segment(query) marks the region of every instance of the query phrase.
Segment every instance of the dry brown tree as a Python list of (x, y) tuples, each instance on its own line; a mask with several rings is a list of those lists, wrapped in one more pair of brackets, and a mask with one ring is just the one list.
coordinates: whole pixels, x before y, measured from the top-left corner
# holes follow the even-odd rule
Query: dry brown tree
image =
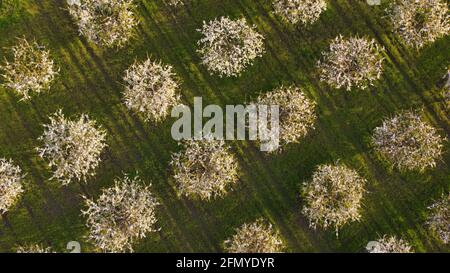
[(25, 39), (20, 38), (15, 46), (11, 47), (12, 57), (11, 61), (6, 60), (4, 65), (1, 68), (4, 81), (3, 85), (10, 89), (14, 90), (24, 100), (29, 100), (32, 92), (38, 94), (49, 90), (51, 85), (59, 71), (50, 56), (50, 52), (36, 42), (29, 42)]
[(450, 30), (450, 19), (448, 9), (448, 2), (441, 0), (396, 0), (392, 2), (389, 12), (390, 19), (396, 33), (403, 39), (405, 43), (414, 48), (420, 49), (429, 43), (433, 42), (439, 38), (448, 34)]
[(347, 223), (360, 220), (361, 216), (361, 202), (365, 191), (364, 187), (367, 181), (354, 170), (342, 164), (335, 165), (320, 165), (314, 173), (312, 181), (304, 183), (302, 192), (305, 200), (305, 205), (301, 212), (309, 219), (311, 229), (316, 229), (319, 227), (325, 229), (331, 227), (335, 229), (337, 235), (340, 228)]
[(71, 0), (68, 5), (68, 11), (74, 19), (78, 26), (80, 34), (96, 44), (107, 47), (122, 47), (127, 43), (133, 34), (134, 28), (139, 23), (134, 13), (134, 0), (81, 0), (77, 1)]
[(101, 160), (100, 156), (104, 148), (107, 146), (105, 142), (106, 137), (106, 133), (101, 127), (97, 128), (96, 122), (84, 114), (77, 120), (67, 120), (60, 110), (50, 117), (50, 124), (43, 125), (45, 129), (43, 134), (39, 139), (44, 145), (37, 148), (39, 154), (43, 159), (47, 160), (50, 167), (54, 169), (53, 175), (52, 179), (58, 180), (61, 184), (66, 185), (76, 180), (86, 182), (87, 178), (95, 175), (95, 170)]
[(391, 118), (384, 120), (382, 125), (374, 130), (372, 142), (376, 150), (400, 170), (414, 170), (423, 171), (426, 169), (435, 167), (437, 160), (441, 158), (443, 154), (443, 143), (445, 139), (440, 136), (435, 128), (424, 122), (418, 113), (411, 111), (402, 111)]
[(229, 253), (277, 253), (282, 252), (284, 248), (284, 244), (278, 231), (268, 222), (262, 219), (259, 219), (252, 223), (246, 223), (236, 230), (236, 234), (224, 242), (225, 251)]
[(23, 181), (24, 176), (20, 167), (14, 165), (13, 161), (0, 158), (0, 216), (10, 210), (11, 207), (15, 205), (24, 191), (23, 186)]
[(103, 190), (99, 198), (95, 201), (85, 198), (86, 209), (81, 213), (88, 218), (86, 224), (89, 230), (88, 239), (94, 243), (96, 247), (105, 252), (120, 252), (133, 251), (133, 244), (137, 239), (145, 238), (147, 233), (159, 231), (155, 226), (157, 221), (156, 213), (156, 209), (159, 204), (150, 190), (150, 186), (144, 186), (142, 181), (139, 177), (131, 178), (127, 176), (121, 179), (116, 179), (114, 186)]
[(369, 248), (366, 250), (370, 253), (412, 253), (413, 251), (410, 245), (405, 241), (401, 239), (396, 238), (395, 236), (391, 236), (389, 237), (385, 235), (379, 239)]
[(199, 31), (203, 34), (203, 38), (198, 43), (199, 47), (198, 52), (201, 56), (203, 65), (204, 63), (210, 72), (216, 73), (220, 76), (238, 76), (248, 65), (252, 64), (254, 59), (263, 55), (264, 51), (264, 37), (255, 30), (256, 26), (249, 26), (244, 18), (236, 20), (232, 20), (227, 17), (220, 17), (208, 22), (203, 22), (203, 27)]
[(175, 154), (172, 157), (171, 165), (174, 171), (174, 177), (179, 195), (204, 200), (210, 200), (215, 198), (224, 196), (232, 186), (238, 182), (238, 165), (236, 157), (231, 153), (223, 140), (216, 140), (211, 137), (206, 136), (201, 140), (187, 140), (182, 142), (183, 151)]
[(315, 111), (316, 103), (313, 101), (307, 98), (306, 94), (297, 86), (292, 85), (290, 86), (282, 86), (259, 97), (255, 104), (258, 105), (279, 105), (279, 121), (280, 145), (278, 149), (268, 150), (271, 152), (280, 151), (282, 146), (291, 143), (297, 143), (311, 131), (314, 129), (314, 125), (317, 118)]
[(443, 195), (441, 199), (429, 207), (430, 213), (429, 218), (428, 216), (427, 224), (431, 232), (437, 235), (440, 240), (446, 244), (450, 244), (450, 194), (446, 195), (448, 196)]
[(49, 247), (45, 247), (41, 245), (37, 244), (27, 244), (29, 245), (19, 246), (16, 249), (16, 253), (29, 254), (37, 254), (52, 253), (56, 253)]
[(275, 11), (279, 15), (285, 20), (292, 24), (296, 24), (301, 23), (304, 25), (309, 25), (315, 23), (319, 19), (321, 14), (327, 9), (327, 4), (325, 0), (274, 0), (273, 3)]
[(172, 107), (180, 103), (180, 97), (177, 93), (179, 85), (175, 78), (172, 66), (162, 64), (158, 62), (153, 62), (149, 59), (141, 63), (135, 62), (125, 73), (124, 80), (126, 84), (124, 95), (125, 104), (127, 108), (143, 116), (146, 121), (151, 121), (156, 123), (161, 121), (168, 116)]
[(324, 59), (318, 62), (318, 67), (320, 75), (320, 79), (335, 88), (344, 88), (349, 91), (353, 88), (366, 89), (381, 77), (383, 70), (383, 63), (384, 59), (382, 55), (384, 48), (376, 43), (375, 39), (370, 39), (358, 37), (345, 38), (340, 35), (334, 39), (330, 45), (329, 51), (322, 53)]

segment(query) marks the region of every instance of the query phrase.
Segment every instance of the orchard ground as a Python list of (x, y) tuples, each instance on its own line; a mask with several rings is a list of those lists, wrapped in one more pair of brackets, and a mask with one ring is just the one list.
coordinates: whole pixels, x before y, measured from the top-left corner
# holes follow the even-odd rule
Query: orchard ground
[[(0, 156), (13, 159), (27, 174), (26, 191), (18, 206), (2, 217), (0, 227), (0, 252), (9, 252), (16, 244), (41, 243), (51, 246), (58, 251), (64, 251), (69, 241), (80, 241), (82, 251), (94, 250), (85, 240), (87, 230), (80, 212), (83, 204), (80, 195), (97, 198), (102, 188), (111, 186), (115, 177), (138, 171), (141, 179), (152, 183), (152, 190), (161, 202), (158, 212), (160, 232), (149, 235), (135, 246), (135, 252), (218, 252), (223, 250), (223, 241), (233, 235), (236, 227), (261, 217), (269, 218), (280, 231), (290, 252), (361, 252), (367, 244), (384, 234), (397, 236), (406, 240), (419, 252), (450, 252), (449, 248), (429, 233), (425, 226), (427, 207), (450, 189), (450, 143), (446, 143), (444, 158), (435, 169), (420, 173), (393, 170), (373, 152), (369, 143), (373, 129), (381, 124), (382, 120), (400, 110), (423, 109), (426, 120), (439, 129), (442, 136), (450, 136), (449, 110), (436, 84), (446, 72), (450, 62), (450, 37), (441, 39), (418, 52), (403, 45), (397, 36), (393, 35), (384, 13), (385, 5), (371, 6), (364, 1), (352, 0), (328, 1), (328, 9), (316, 24), (307, 29), (288, 25), (275, 15), (269, 1), (242, 0), (238, 1), (206, 0), (176, 8), (165, 5), (162, 0), (137, 1), (137, 14), (141, 22), (131, 43), (119, 51), (99, 48), (78, 35), (77, 28), (65, 8), (65, 1), (37, 0), (24, 1), (14, 0), (21, 3), (21, 11), (0, 13), (0, 60), (4, 59), (7, 47), (13, 45), (18, 37), (35, 38), (50, 49), (61, 71), (50, 92), (36, 96), (29, 102), (21, 102), (13, 92), (0, 87)], [(194, 96), (202, 96), (204, 104), (231, 105), (244, 104), (282, 84), (298, 84), (317, 104), (318, 120), (315, 130), (299, 144), (288, 145), (283, 153), (268, 156), (252, 141), (233, 141), (229, 142), (241, 165), (240, 183), (224, 198), (209, 202), (191, 201), (177, 196), (169, 165), (171, 154), (181, 149), (170, 135), (174, 118), (157, 125), (148, 124), (128, 110), (122, 102), (122, 73), (137, 59), (144, 60), (148, 55), (173, 66), (181, 81), (182, 102), (192, 107)], [(86, 184), (75, 183), (65, 188), (50, 179), (52, 173), (34, 151), (49, 115), (56, 112), (60, 107), (68, 118), (86, 112), (107, 130), (109, 146), (97, 171), (97, 176)], [(310, 179), (317, 164), (333, 163), (338, 160), (355, 169), (368, 180), (361, 221), (343, 226), (337, 239), (334, 230), (312, 231), (300, 212), (303, 205), (299, 192), (302, 181)], [(203, 20), (211, 20), (223, 14), (235, 19), (243, 16), (265, 36), (266, 55), (258, 59), (239, 78), (219, 78), (208, 73), (196, 51)], [(384, 74), (375, 86), (363, 91), (335, 90), (318, 81), (316, 62), (332, 40), (340, 33), (345, 36), (368, 35), (386, 48)]]

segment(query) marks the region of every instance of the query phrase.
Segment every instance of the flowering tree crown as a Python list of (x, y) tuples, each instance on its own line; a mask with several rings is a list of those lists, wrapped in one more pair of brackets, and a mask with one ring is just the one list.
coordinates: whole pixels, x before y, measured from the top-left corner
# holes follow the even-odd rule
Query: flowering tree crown
[(138, 239), (146, 237), (146, 233), (158, 231), (155, 226), (157, 221), (156, 212), (156, 208), (159, 204), (150, 190), (150, 186), (141, 186), (142, 182), (138, 177), (132, 178), (126, 176), (122, 179), (116, 180), (114, 187), (103, 190), (99, 198), (95, 201), (85, 198), (86, 209), (81, 212), (88, 218), (86, 224), (89, 229), (88, 239), (92, 241), (97, 247), (106, 252), (116, 252), (133, 251), (133, 243)]
[(232, 20), (227, 17), (221, 17), (206, 23), (204, 21), (201, 31), (204, 37), (198, 42), (199, 47), (198, 51), (202, 59), (202, 63), (206, 65), (209, 70), (222, 76), (238, 76), (246, 67), (252, 63), (255, 58), (261, 57), (264, 52), (264, 37), (256, 31), (254, 26), (249, 26), (244, 18), (237, 20)]
[(54, 63), (50, 56), (50, 52), (40, 45), (35, 42), (29, 42), (25, 39), (19, 39), (17, 44), (11, 48), (13, 59), (11, 62), (7, 61), (5, 63), (0, 69), (3, 70), (4, 86), (13, 90), (25, 100), (31, 99), (31, 93), (39, 94), (50, 89), (51, 84), (58, 73), (58, 69)]
[(327, 9), (327, 5), (325, 0), (274, 0), (273, 3), (275, 11), (278, 14), (284, 19), (289, 22), (293, 24), (301, 23), (305, 25), (313, 24), (315, 22), (319, 19), (321, 14)]
[(448, 196), (443, 195), (441, 199), (429, 207), (430, 213), (429, 218), (428, 216), (427, 224), (430, 230), (440, 238), (442, 242), (446, 244), (450, 244), (450, 194), (446, 195)]
[[(314, 124), (317, 118), (315, 111), (316, 103), (308, 98), (300, 88), (293, 85), (291, 86), (282, 86), (274, 90), (259, 97), (256, 103), (258, 105), (279, 105), (279, 119), (280, 141), (282, 145), (293, 143), (297, 143), (308, 134), (308, 132), (314, 129)], [(269, 152), (274, 152), (279, 150), (273, 150)]]
[(23, 187), (22, 182), (24, 176), (21, 169), (13, 164), (12, 160), (8, 160), (1, 158), (0, 161), (0, 215), (8, 211), (18, 200), (24, 191)]
[(54, 168), (53, 177), (64, 185), (71, 183), (75, 179), (82, 181), (87, 181), (87, 178), (95, 175), (95, 170), (101, 160), (100, 156), (103, 149), (107, 146), (105, 142), (106, 134), (101, 128), (97, 128), (96, 123), (84, 114), (77, 120), (73, 121), (65, 118), (60, 109), (57, 113), (50, 117), (50, 124), (44, 125), (45, 129), (43, 135), (38, 139), (44, 143), (42, 147), (37, 148), (40, 156), (49, 161), (49, 166)]
[(279, 233), (270, 223), (266, 223), (263, 219), (259, 219), (252, 223), (246, 223), (236, 230), (236, 234), (224, 242), (226, 252), (231, 253), (278, 253), (283, 251), (284, 244)]
[(358, 221), (361, 217), (361, 202), (365, 191), (364, 187), (367, 181), (355, 171), (342, 164), (337, 165), (322, 165), (318, 167), (313, 176), (312, 181), (304, 183), (303, 191), (306, 204), (301, 212), (310, 220), (310, 226), (315, 229), (320, 226), (325, 229), (329, 227), (334, 227), (337, 235), (340, 227), (351, 221)]
[(335, 88), (344, 88), (349, 91), (354, 87), (364, 89), (371, 85), (380, 78), (383, 70), (383, 63), (384, 59), (381, 54), (385, 50), (373, 40), (357, 37), (345, 38), (340, 35), (332, 41), (329, 51), (323, 53), (324, 60), (318, 62), (318, 66), (320, 74), (320, 79)]
[(121, 47), (126, 44), (133, 34), (134, 27), (139, 23), (133, 12), (134, 6), (134, 0), (80, 0), (78, 1), (69, 1), (68, 10), (78, 25), (80, 34), (83, 35), (93, 42), (99, 45), (109, 47)]
[(167, 65), (163, 65), (157, 62), (153, 62), (149, 59), (141, 63), (135, 62), (125, 73), (124, 80), (126, 84), (124, 95), (125, 105), (131, 110), (143, 115), (146, 121), (150, 120), (154, 122), (159, 122), (169, 115), (170, 108), (180, 103), (180, 98), (177, 92), (179, 85), (175, 79), (175, 74), (172, 72), (173, 68)]
[(423, 171), (428, 168), (432, 168), (436, 166), (436, 161), (443, 155), (444, 139), (437, 134), (437, 130), (423, 121), (419, 114), (412, 111), (404, 111), (397, 114), (393, 117), (384, 121), (382, 125), (374, 130), (372, 142), (376, 150), (384, 156), (395, 166), (402, 170), (416, 170)]
[(178, 194), (190, 197), (197, 197), (203, 200), (209, 200), (213, 198), (224, 196), (228, 191), (229, 187), (238, 182), (238, 166), (236, 158), (228, 149), (223, 140), (215, 140), (210, 137), (206, 137), (201, 140), (188, 140), (183, 142), (184, 151), (177, 153), (172, 156), (171, 164), (174, 170), (174, 178), (177, 184)]

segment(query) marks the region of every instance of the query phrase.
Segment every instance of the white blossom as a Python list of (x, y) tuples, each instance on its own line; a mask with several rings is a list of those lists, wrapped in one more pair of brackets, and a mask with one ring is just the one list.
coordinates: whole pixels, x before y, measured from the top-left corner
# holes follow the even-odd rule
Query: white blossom
[(182, 143), (184, 150), (172, 156), (171, 166), (174, 168), (174, 178), (176, 182), (179, 195), (183, 195), (192, 198), (197, 197), (203, 200), (209, 200), (218, 197), (224, 196), (228, 191), (230, 187), (237, 183), (238, 179), (238, 164), (235, 156), (231, 153), (223, 140), (215, 140), (208, 136), (201, 140), (187, 140)]
[(180, 97), (177, 93), (179, 85), (175, 79), (175, 75), (171, 66), (160, 64), (162, 63), (154, 62), (148, 59), (142, 63), (135, 62), (125, 73), (124, 80), (126, 84), (124, 95), (125, 105), (131, 110), (142, 115), (146, 121), (159, 122), (169, 115), (170, 109), (180, 103)]
[(172, 6), (180, 6), (185, 4), (184, 1), (185, 0), (165, 0), (163, 1)]
[[(275, 105), (279, 106), (279, 119), (280, 141), (281, 146), (291, 143), (297, 143), (311, 131), (314, 129), (314, 125), (317, 118), (315, 111), (316, 103), (308, 98), (302, 90), (296, 86), (292, 85), (290, 86), (281, 86), (272, 91), (262, 95), (258, 98), (255, 104), (258, 105), (264, 105), (271, 106)], [(270, 152), (274, 152), (278, 150), (268, 151)], [(270, 120), (270, 115), (267, 119)]]
[(66, 185), (76, 180), (86, 182), (87, 178), (95, 175), (95, 170), (101, 160), (100, 156), (103, 150), (106, 146), (105, 142), (106, 134), (104, 130), (96, 127), (96, 122), (90, 119), (87, 115), (83, 114), (79, 119), (74, 121), (66, 119), (60, 110), (50, 117), (50, 124), (44, 125), (45, 129), (43, 135), (38, 139), (44, 143), (42, 147), (37, 148), (39, 154), (42, 158), (47, 160), (50, 167), (54, 169), (53, 178)]
[(278, 231), (269, 223), (262, 219), (259, 219), (252, 223), (246, 223), (236, 230), (236, 234), (224, 242), (226, 252), (231, 253), (280, 253), (284, 248), (284, 244)]
[(391, 118), (385, 120), (381, 126), (376, 128), (372, 138), (372, 142), (376, 150), (389, 160), (395, 166), (401, 170), (414, 170), (423, 171), (429, 168), (433, 168), (437, 165), (437, 160), (441, 158), (443, 154), (443, 143), (445, 139), (440, 136), (435, 128), (429, 125), (421, 119), (420, 115), (412, 111), (402, 111)]
[(401, 239), (396, 238), (395, 236), (391, 236), (389, 237), (385, 235), (379, 239), (369, 248), (366, 250), (370, 253), (412, 253), (413, 251), (411, 247), (408, 243)]
[(116, 179), (114, 187), (103, 190), (99, 198), (95, 201), (85, 198), (86, 209), (81, 213), (88, 218), (86, 224), (89, 229), (88, 239), (94, 243), (98, 248), (105, 252), (118, 252), (133, 251), (133, 244), (137, 239), (145, 238), (147, 233), (159, 231), (155, 226), (157, 222), (156, 209), (159, 204), (150, 190), (150, 186), (144, 186), (142, 181), (139, 177), (131, 178), (126, 176), (122, 179)]
[(208, 70), (221, 76), (238, 76), (247, 66), (252, 64), (254, 59), (263, 55), (264, 51), (264, 37), (255, 30), (256, 26), (249, 26), (244, 18), (236, 20), (232, 20), (227, 17), (221, 17), (207, 23), (203, 21), (203, 28), (200, 30), (204, 37), (198, 43), (199, 47), (198, 51), (201, 56), (203, 64), (207, 66)]
[(391, 3), (389, 14), (395, 32), (403, 39), (405, 43), (414, 48), (419, 49), (432, 42), (448, 34), (450, 30), (450, 25), (448, 7), (448, 2), (441, 0), (396, 0)]
[(318, 62), (318, 67), (320, 74), (320, 79), (335, 88), (344, 88), (349, 91), (354, 87), (361, 89), (365, 89), (371, 85), (382, 76), (383, 68), (383, 63), (384, 59), (381, 54), (384, 50), (383, 46), (378, 45), (375, 40), (371, 40), (357, 37), (345, 38), (340, 35), (331, 42), (329, 51), (323, 53), (324, 60)]
[(327, 4), (325, 0), (274, 0), (273, 3), (275, 11), (280, 16), (284, 19), (292, 24), (303, 23), (301, 24), (307, 25), (312, 24), (318, 20), (320, 16), (327, 8)]
[(13, 90), (22, 97), (22, 100), (29, 100), (31, 97), (31, 93), (39, 94), (50, 89), (51, 84), (54, 80), (59, 70), (54, 63), (50, 56), (50, 52), (34, 41), (30, 43), (25, 39), (18, 39), (18, 43), (10, 49), (13, 57), (11, 61), (5, 61), (5, 64), (1, 68), (5, 86)]
[(429, 218), (428, 216), (427, 224), (432, 233), (436, 234), (445, 244), (450, 244), (450, 194), (446, 195), (448, 196), (443, 195), (441, 199), (429, 207), (430, 213)]
[(49, 247), (45, 247), (41, 245), (37, 244), (27, 244), (29, 245), (19, 246), (16, 249), (17, 254), (18, 253), (25, 254), (43, 254), (56, 253)]
[(0, 215), (8, 211), (18, 200), (24, 191), (23, 186), (23, 181), (24, 176), (21, 169), (13, 164), (12, 160), (7, 160), (0, 157)]
[(311, 228), (316, 229), (319, 227), (325, 229), (332, 226), (335, 230), (337, 235), (339, 229), (348, 222), (357, 221), (361, 219), (361, 201), (365, 192), (364, 187), (367, 182), (365, 178), (361, 177), (356, 171), (342, 164), (335, 165), (320, 165), (314, 173), (312, 181), (304, 183), (303, 194), (306, 205), (301, 211), (309, 220)]
[(133, 12), (134, 8), (134, 0), (80, 0), (80, 3), (68, 5), (68, 11), (74, 19), (78, 26), (80, 34), (84, 36), (96, 44), (108, 47), (122, 47), (127, 43), (133, 34), (133, 31), (139, 22)]

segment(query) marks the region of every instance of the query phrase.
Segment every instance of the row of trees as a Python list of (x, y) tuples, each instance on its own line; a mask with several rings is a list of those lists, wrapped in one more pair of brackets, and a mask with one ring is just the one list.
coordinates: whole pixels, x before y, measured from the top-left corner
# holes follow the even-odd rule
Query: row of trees
[[(139, 186), (143, 183), (137, 178), (131, 179), (127, 177), (117, 181), (115, 187), (105, 190), (96, 202), (86, 198), (87, 209), (82, 213), (88, 217), (87, 225), (90, 231), (89, 237), (101, 250), (113, 252), (131, 250), (134, 240), (145, 237), (146, 232), (152, 232), (157, 230), (154, 226), (156, 222), (155, 209), (158, 202), (152, 196), (148, 187)], [(322, 165), (317, 168), (311, 181), (304, 183), (302, 192), (305, 202), (302, 212), (309, 220), (312, 228), (333, 228), (337, 232), (344, 224), (361, 219), (361, 206), (366, 180), (355, 171), (342, 164)], [(207, 200), (224, 196), (238, 180), (238, 165), (235, 158), (226, 147), (225, 142), (207, 138), (202, 141), (196, 140), (183, 142), (183, 151), (174, 154), (171, 164), (172, 165), (178, 193), (187, 197)], [(42, 151), (51, 161), (51, 166), (56, 168), (54, 177), (64, 184), (70, 183), (74, 179), (84, 180), (97, 164), (100, 151), (105, 147), (104, 136), (85, 115), (75, 122), (68, 120), (59, 112), (52, 117), (42, 140), (46, 143)], [(22, 177), (20, 169), (14, 166), (11, 161), (2, 160), (0, 171), (0, 201), (0, 207), (5, 211), (15, 203), (23, 190), (21, 184)], [(444, 242), (448, 243), (449, 233), (449, 203), (448, 198), (430, 206), (430, 216), (427, 222), (432, 232), (437, 234)], [(226, 243), (228, 252), (236, 252), (259, 244), (255, 242), (238, 242), (254, 230), (271, 230), (271, 227), (265, 226), (259, 223), (245, 225), (240, 232)], [(269, 241), (261, 244), (275, 247), (278, 241), (277, 236), (262, 236)], [(250, 236), (255, 240), (259, 236)], [(398, 132), (399, 137), (405, 138)]]
[[(158, 205), (148, 189), (136, 184), (137, 180), (134, 181), (126, 178), (118, 183), (115, 188), (105, 191), (96, 203), (90, 200), (89, 209), (96, 211), (87, 213), (93, 222), (90, 224), (91, 236), (96, 235), (92, 238), (98, 248), (106, 252), (115, 252), (132, 251), (132, 242), (137, 238), (145, 237), (145, 233), (158, 231), (154, 228), (156, 221), (154, 208)], [(253, 222), (244, 224), (235, 230), (235, 234), (230, 238), (224, 241), (224, 250), (229, 253), (279, 253), (284, 251), (286, 247), (279, 231), (275, 229), (271, 223), (261, 217)], [(394, 236), (384, 235), (376, 241), (369, 242), (366, 248), (368, 253), (412, 253), (413, 249), (407, 242)], [(16, 253), (55, 253), (52, 248), (37, 244), (29, 244), (16, 247)], [(145, 208), (133, 201), (133, 197), (142, 201), (150, 207)], [(143, 217), (139, 218), (132, 213), (142, 213)], [(116, 201), (121, 199), (126, 202)], [(109, 226), (114, 226), (113, 230)]]
[[(258, 57), (264, 54), (264, 37), (256, 31), (256, 26), (249, 26), (245, 19), (232, 20), (227, 17), (221, 17), (205, 23), (199, 31), (204, 35), (198, 42), (198, 52), (201, 56), (202, 62), (210, 72), (223, 76), (238, 76)], [(329, 50), (323, 53), (323, 60), (318, 62), (319, 78), (334, 88), (344, 88), (348, 90), (354, 88), (365, 89), (381, 77), (383, 69), (383, 55), (384, 49), (373, 40), (361, 37), (351, 37), (345, 38), (340, 35), (331, 42)], [(78, 25), (80, 33), (98, 45), (109, 47), (122, 47), (133, 36), (133, 30), (138, 23), (133, 11), (134, 7), (133, 0), (70, 0), (67, 9)], [(391, 5), (389, 15), (395, 30), (406, 43), (418, 49), (449, 33), (450, 27), (447, 4), (441, 0), (396, 0)], [(59, 71), (50, 57), (49, 52), (35, 42), (29, 43), (23, 38), (12, 49), (12, 61), (6, 61), (2, 67), (5, 86), (15, 91), (25, 100), (30, 99), (30, 93), (40, 93), (49, 89)], [(326, 10), (326, 0), (274, 0), (275, 12), (291, 23), (311, 24), (318, 20), (321, 13)], [(135, 64), (128, 73), (137, 76), (142, 73), (170, 74), (165, 77), (171, 77), (171, 67), (152, 64), (148, 61), (141, 65)], [(146, 108), (135, 104), (142, 92), (131, 92), (131, 98), (127, 96), (127, 106), (141, 112)], [(183, 4), (182, 0), (168, 0), (171, 5)], [(125, 78), (125, 82), (132, 81), (131, 86), (137, 78)], [(169, 90), (178, 84), (171, 82)], [(148, 66), (145, 71), (143, 66)]]
[[(68, 10), (78, 25), (80, 33), (95, 43), (109, 47), (114, 46), (123, 46), (132, 35), (134, 29), (138, 22), (134, 13), (133, 0), (122, 0), (118, 1), (106, 0), (69, 0)], [(420, 48), (427, 44), (449, 33), (449, 19), (447, 2), (440, 0), (397, 0), (392, 2), (388, 12), (393, 28), (402, 38), (408, 44), (416, 48)], [(298, 24), (309, 25), (315, 23), (327, 8), (326, 0), (273, 0), (274, 11), (290, 24)], [(169, 5), (178, 6), (184, 4), (184, 0), (165, 0)]]
[[(114, 187), (104, 190), (96, 201), (85, 198), (86, 209), (82, 211), (87, 219), (90, 240), (101, 250), (111, 252), (132, 251), (133, 242), (156, 230), (156, 210), (158, 202), (139, 178), (125, 177), (116, 181)], [(106, 132), (85, 114), (77, 120), (67, 120), (60, 111), (50, 118), (40, 139), (43, 145), (36, 150), (54, 171), (53, 178), (66, 185), (76, 180), (85, 181), (94, 175), (106, 145)], [(171, 163), (178, 193), (183, 196), (208, 200), (224, 196), (239, 180), (237, 160), (223, 141), (206, 138), (202, 141), (196, 140), (182, 142), (183, 150), (173, 155)], [(337, 232), (344, 224), (361, 219), (361, 206), (366, 180), (355, 171), (342, 164), (318, 166), (310, 182), (304, 184), (302, 191), (305, 201), (302, 212), (309, 220), (312, 228), (333, 228)], [(401, 112), (375, 129), (372, 142), (378, 152), (401, 170), (424, 170), (435, 166), (443, 151), (443, 140), (434, 128), (423, 122), (417, 113)], [(232, 20), (226, 16), (204, 23), (200, 31), (204, 37), (198, 43), (202, 61), (210, 72), (223, 76), (237, 76), (264, 53), (264, 37), (256, 31), (256, 27), (248, 25), (245, 19)], [(357, 37), (346, 38), (339, 36), (334, 40), (318, 65), (322, 80), (336, 88), (366, 88), (381, 77), (384, 49), (373, 40)], [(142, 63), (135, 62), (125, 73), (124, 80), (126, 84), (124, 95), (125, 105), (148, 120), (158, 122), (167, 116), (171, 107), (179, 103), (178, 84), (172, 67), (148, 59)], [(70, 1), (69, 11), (79, 26), (80, 33), (101, 46), (122, 47), (130, 38), (137, 21), (133, 13), (132, 0)], [(49, 89), (58, 71), (48, 51), (36, 43), (20, 39), (12, 51), (12, 61), (7, 61), (2, 68), (6, 86), (14, 90), (25, 99), (30, 99), (30, 92), (39, 93)], [(423, 1), (412, 1), (409, 10), (401, 6), (409, 1), (399, 1), (393, 6), (391, 16), (393, 24), (402, 25), (396, 29), (406, 42), (417, 48), (435, 40), (448, 32), (447, 6), (434, 1), (435, 5), (429, 6)], [(280, 104), (281, 140), (283, 144), (297, 142), (313, 129), (316, 118), (315, 106), (297, 86), (278, 88), (258, 98), (257, 104)], [(225, 242), (225, 249), (230, 252), (280, 252), (284, 247), (278, 232), (269, 223), (259, 220), (250, 224), (244, 224), (233, 237)], [(0, 162), (0, 213), (6, 212), (16, 203), (23, 191), (21, 169), (3, 158)], [(292, 23), (312, 24), (326, 8), (324, 1), (286, 1), (274, 1), (276, 12)], [(429, 228), (447, 244), (449, 236), (448, 197), (430, 206)], [(406, 243), (393, 237), (381, 237), (376, 252), (410, 252)], [(31, 251), (42, 251), (38, 246), (30, 246)]]

